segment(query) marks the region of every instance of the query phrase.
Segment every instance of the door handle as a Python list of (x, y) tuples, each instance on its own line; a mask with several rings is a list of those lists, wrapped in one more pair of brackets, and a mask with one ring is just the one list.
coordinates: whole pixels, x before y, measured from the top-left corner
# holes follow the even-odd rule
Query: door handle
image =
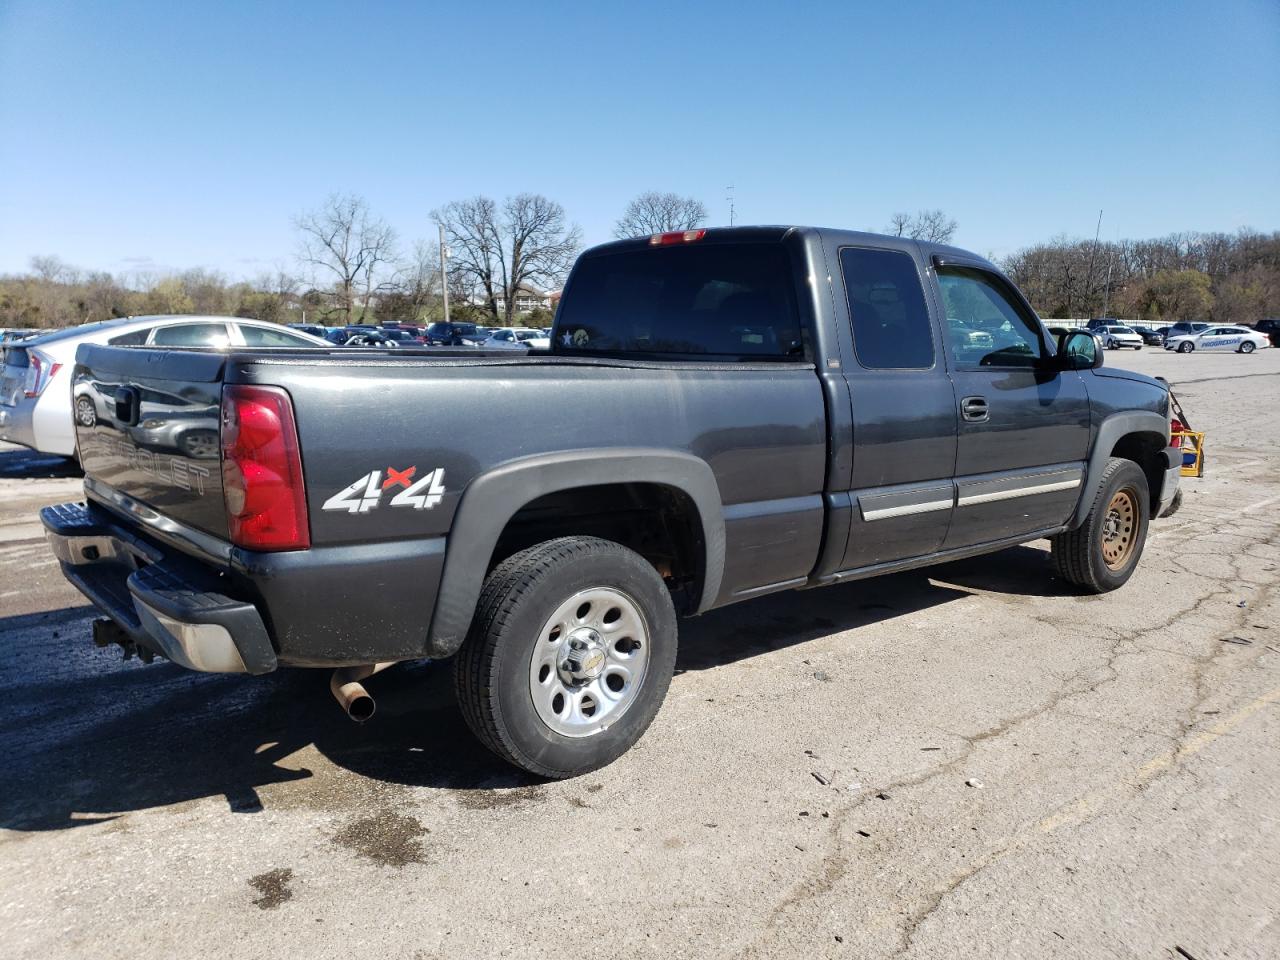
[(121, 386), (114, 393), (115, 418), (126, 425), (132, 426), (137, 424), (139, 419), (140, 396), (135, 388), (127, 386)]
[(982, 422), (989, 419), (989, 410), (987, 400), (982, 396), (970, 396), (962, 399), (961, 404), (961, 412), (964, 420), (971, 422)]

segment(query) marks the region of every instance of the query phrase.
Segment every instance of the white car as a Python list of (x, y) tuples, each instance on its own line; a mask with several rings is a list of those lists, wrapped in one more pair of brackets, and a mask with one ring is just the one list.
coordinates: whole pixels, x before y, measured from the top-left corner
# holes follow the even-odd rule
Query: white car
[(495, 330), (479, 345), (485, 349), (520, 349), (525, 350), (533, 345), (530, 341), (541, 339), (543, 335), (541, 330), (530, 328), (519, 328), (509, 327)]
[(72, 457), (76, 453), (73, 416), (90, 427), (100, 415), (88, 396), (72, 398), (69, 380), (80, 344), (231, 347), (333, 347), (327, 341), (277, 324), (238, 318), (202, 316), (145, 316), (98, 322), (5, 345), (3, 369), (0, 373), (0, 438), (44, 453)]
[(1118, 349), (1128, 347), (1141, 350), (1144, 343), (1142, 336), (1136, 331), (1129, 327), (1121, 325), (1106, 325), (1095, 332), (1101, 337), (1106, 349)]
[(1212, 326), (1202, 331), (1169, 338), (1165, 344), (1165, 350), (1174, 350), (1180, 353), (1189, 353), (1196, 350), (1227, 351), (1247, 353), (1270, 346), (1269, 338), (1265, 335), (1249, 328), (1240, 326)]

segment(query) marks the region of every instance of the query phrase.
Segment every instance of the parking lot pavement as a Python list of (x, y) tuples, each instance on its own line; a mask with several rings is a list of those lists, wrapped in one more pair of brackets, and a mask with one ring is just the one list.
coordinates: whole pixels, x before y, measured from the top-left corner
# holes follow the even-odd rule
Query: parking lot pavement
[(1184, 510), (1158, 523), (1135, 578), (1116, 595), (1077, 597), (1052, 577), (1045, 543), (895, 577), (764, 598), (685, 623), (677, 678), (653, 728), (631, 753), (599, 773), (564, 783), (531, 782), (488, 757), (469, 736), (451, 702), (445, 667), (399, 667), (372, 680), (379, 716), (360, 728), (339, 715), (323, 673), (286, 672), (258, 679), (192, 675), (170, 665), (123, 662), (89, 643), (89, 608), (63, 580), (32, 523), (37, 505), (74, 496), (79, 484), (66, 468), (9, 448), (0, 451), (0, 738), (0, 918), (8, 957), (532, 957), (582, 953), (605, 957), (1113, 957), (1276, 958), (1280, 950), (1280, 631), (1276, 630), (1280, 523), (1280, 349), (1245, 357), (1145, 351), (1106, 361), (1170, 378), (1207, 443), (1209, 477), (1187, 482)]

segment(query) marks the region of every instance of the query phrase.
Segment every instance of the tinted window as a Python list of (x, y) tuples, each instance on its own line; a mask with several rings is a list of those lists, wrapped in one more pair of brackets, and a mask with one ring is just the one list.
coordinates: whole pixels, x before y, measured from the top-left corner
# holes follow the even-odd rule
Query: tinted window
[[(1039, 321), (1027, 311), (997, 276), (981, 270), (943, 265), (938, 270), (938, 278), (948, 319), (947, 327), (951, 348), (958, 362), (992, 366), (1032, 366), (1044, 355), (1044, 349)], [(971, 331), (978, 335), (961, 336), (956, 332), (961, 329)]]
[(877, 369), (916, 369), (932, 367), (934, 359), (933, 333), (915, 260), (908, 254), (896, 251), (846, 248), (841, 250), (841, 265), (853, 330), (855, 351), (861, 366)]
[(509, 331), (504, 330), (493, 334), (493, 339), (499, 341), (509, 341), (513, 339), (513, 334)]
[(765, 358), (803, 357), (803, 351), (789, 259), (782, 245), (737, 243), (701, 244), (697, 242), (583, 258), (574, 270), (553, 329), (555, 349), (564, 352), (611, 352)]
[(216, 346), (220, 347), (228, 345), (229, 341), (225, 325), (218, 323), (193, 323), (157, 328), (152, 342), (157, 345), (190, 346)]
[(114, 337), (109, 340), (109, 345), (141, 345), (146, 343), (152, 328), (145, 328)]
[(284, 331), (250, 326), (240, 324), (240, 330), (246, 344), (251, 347), (282, 347), (315, 346), (311, 342), (290, 334)]

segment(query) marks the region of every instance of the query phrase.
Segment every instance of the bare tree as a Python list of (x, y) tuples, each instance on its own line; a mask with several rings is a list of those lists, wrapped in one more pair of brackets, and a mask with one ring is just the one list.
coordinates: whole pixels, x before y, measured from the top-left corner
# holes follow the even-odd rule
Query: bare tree
[(394, 260), (396, 239), (394, 232), (382, 219), (373, 217), (363, 197), (336, 194), (330, 196), (320, 208), (296, 218), (295, 226), (301, 235), (300, 261), (332, 278), (336, 306), (345, 324), (350, 324), (357, 300), (362, 304), (362, 317), (374, 290), (379, 267)]
[(501, 208), (490, 198), (480, 197), (451, 203), (433, 212), (433, 220), (444, 226), (451, 255), (451, 274), (481, 296), (490, 315), (510, 323), (515, 312), (517, 297), (522, 288), (534, 286), (549, 287), (561, 284), (582, 242), (579, 227), (568, 223), (563, 206), (539, 194), (521, 194), (506, 199)]
[(672, 192), (662, 193), (650, 191), (640, 195), (629, 203), (615, 226), (614, 236), (623, 239), (651, 234), (692, 229), (706, 223), (708, 212), (704, 204), (691, 197), (682, 197)]
[(918, 211), (915, 215), (900, 212), (893, 214), (884, 232), (894, 236), (907, 237), (928, 242), (950, 243), (958, 227), (957, 220), (949, 217), (940, 209)]

